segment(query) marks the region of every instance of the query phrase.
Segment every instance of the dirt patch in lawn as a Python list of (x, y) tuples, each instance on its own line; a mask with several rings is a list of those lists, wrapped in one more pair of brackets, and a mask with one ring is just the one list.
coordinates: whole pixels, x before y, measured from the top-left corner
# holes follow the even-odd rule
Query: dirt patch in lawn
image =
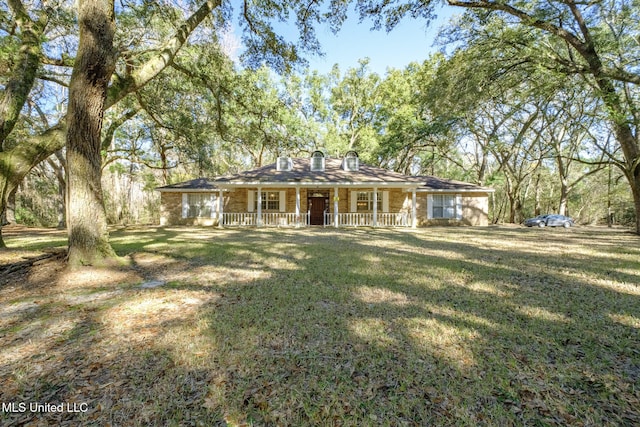
[[(184, 344), (194, 350), (202, 339), (196, 332), (199, 327), (191, 324), (202, 307), (218, 298), (215, 293), (170, 287), (167, 280), (185, 276), (190, 269), (185, 261), (179, 262), (155, 253), (124, 254), (122, 266), (103, 268), (87, 267), (71, 271), (67, 269), (65, 261), (66, 247), (54, 245), (66, 238), (65, 231), (19, 227), (3, 228), (3, 236), (14, 244), (19, 241), (22, 248), (0, 250), (0, 402), (4, 405), (0, 414), (0, 425), (121, 425), (142, 424), (163, 425), (174, 419), (188, 420), (190, 416), (181, 412), (197, 401), (204, 402), (210, 373), (186, 367), (172, 351)], [(205, 420), (211, 419), (204, 408), (197, 420), (213, 425)], [(189, 358), (189, 365), (198, 359)]]
[(35, 228), (14, 225), (3, 229), (3, 235), (5, 239), (17, 239), (25, 244), (18, 248), (12, 247), (0, 250), (0, 292), (13, 298), (21, 298), (50, 296), (68, 292), (72, 289), (87, 289), (108, 286), (119, 283), (134, 283), (142, 280), (139, 272), (127, 265), (126, 259), (122, 267), (102, 268), (87, 267), (76, 271), (70, 271), (66, 265), (66, 246), (49, 246), (66, 239), (66, 231), (57, 229)]

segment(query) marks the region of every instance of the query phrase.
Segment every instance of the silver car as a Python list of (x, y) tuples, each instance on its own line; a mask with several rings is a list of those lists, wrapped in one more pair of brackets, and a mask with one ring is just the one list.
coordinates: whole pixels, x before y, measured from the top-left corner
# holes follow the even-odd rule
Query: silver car
[(536, 217), (528, 219), (524, 221), (524, 225), (530, 227), (534, 226), (543, 227), (547, 226), (554, 227), (562, 226), (563, 227), (568, 228), (575, 225), (573, 219), (567, 216), (555, 214), (548, 214), (544, 215), (540, 215)]

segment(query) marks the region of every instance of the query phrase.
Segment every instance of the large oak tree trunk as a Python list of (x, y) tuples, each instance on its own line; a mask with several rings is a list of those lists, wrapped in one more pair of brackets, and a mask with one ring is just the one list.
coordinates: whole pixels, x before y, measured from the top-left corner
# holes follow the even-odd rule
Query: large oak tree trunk
[(69, 95), (67, 145), (67, 180), (68, 202), (69, 264), (73, 266), (103, 263), (116, 256), (110, 245), (101, 184), (101, 133), (106, 96), (109, 80), (114, 71), (116, 54), (113, 45), (115, 27), (114, 0), (78, 0), (78, 14), (80, 30), (78, 51), (71, 79)]
[(599, 79), (598, 81), (603, 93), (603, 98), (605, 103), (609, 109), (609, 114), (617, 140), (622, 150), (625, 160), (625, 167), (624, 172), (630, 185), (634, 201), (635, 213), (636, 218), (635, 227), (636, 234), (640, 234), (640, 146), (637, 139), (628, 123), (624, 119), (624, 109), (621, 101), (611, 82), (605, 79)]
[[(634, 202), (636, 221), (635, 220), (636, 229), (636, 233), (640, 235), (640, 173), (636, 172), (636, 176), (634, 178), (634, 182), (631, 183), (632, 190)], [(640, 169), (639, 165), (636, 169)]]
[[(40, 135), (32, 137), (10, 147), (5, 144), (7, 135), (11, 133), (34, 82), (40, 63), (33, 60), (40, 58), (41, 51), (42, 33), (48, 21), (49, 14), (43, 9), (39, 15), (40, 21), (33, 21), (20, 2), (10, 2), (24, 35), (20, 51), (24, 54), (6, 84), (0, 104), (0, 213), (5, 210), (8, 194), (13, 191), (31, 169), (65, 145), (66, 118)], [(189, 36), (210, 13), (214, 9), (220, 5), (220, 0), (202, 1), (201, 7), (177, 29), (176, 34), (163, 45), (158, 54), (154, 55), (125, 79), (117, 79), (109, 90), (109, 96), (106, 101), (106, 106), (112, 106), (128, 94), (142, 87), (165, 69), (186, 42)], [(2, 229), (0, 224), (0, 248), (4, 247), (2, 236)], [(109, 25), (113, 27), (113, 14), (109, 12), (106, 16), (111, 16)], [(110, 64), (107, 68), (114, 69), (114, 65)]]

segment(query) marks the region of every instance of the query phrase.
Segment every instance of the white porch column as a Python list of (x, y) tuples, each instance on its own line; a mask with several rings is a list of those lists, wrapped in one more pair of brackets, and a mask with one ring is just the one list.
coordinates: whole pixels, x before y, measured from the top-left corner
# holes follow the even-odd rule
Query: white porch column
[(412, 189), (412, 207), (411, 220), (411, 224), (412, 228), (416, 228), (417, 224), (417, 220), (416, 197), (416, 188)]
[(219, 219), (218, 227), (223, 227), (223, 217), (224, 219), (223, 212), (224, 207), (223, 190), (219, 189), (218, 202), (218, 221)]
[(377, 187), (374, 187), (373, 192), (373, 227), (377, 227), (377, 204), (378, 200), (377, 193)]
[(338, 211), (339, 207), (339, 191), (338, 187), (334, 187), (334, 210), (333, 208), (334, 214), (334, 227), (337, 228), (339, 227), (338, 221), (339, 219)]
[(300, 188), (296, 187), (296, 196), (295, 215), (296, 227), (300, 227)]
[(258, 227), (262, 225), (262, 207), (261, 209), (262, 201), (262, 194), (261, 187), (258, 187), (257, 190), (258, 194), (257, 195), (257, 213), (256, 226), (259, 226)]

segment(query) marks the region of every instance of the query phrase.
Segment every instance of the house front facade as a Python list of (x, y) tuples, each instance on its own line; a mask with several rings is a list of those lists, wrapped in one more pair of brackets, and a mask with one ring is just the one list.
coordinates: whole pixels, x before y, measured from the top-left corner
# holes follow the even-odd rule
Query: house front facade
[(157, 188), (161, 195), (161, 225), (275, 226), (282, 227), (328, 226), (333, 227), (413, 227), (429, 225), (488, 225), (488, 195), (494, 190), (470, 184), (427, 176), (408, 176), (360, 163), (357, 153), (351, 151), (343, 158), (327, 158), (321, 151), (315, 151), (309, 159), (281, 157), (275, 163), (238, 174), (211, 179), (202, 178)]

